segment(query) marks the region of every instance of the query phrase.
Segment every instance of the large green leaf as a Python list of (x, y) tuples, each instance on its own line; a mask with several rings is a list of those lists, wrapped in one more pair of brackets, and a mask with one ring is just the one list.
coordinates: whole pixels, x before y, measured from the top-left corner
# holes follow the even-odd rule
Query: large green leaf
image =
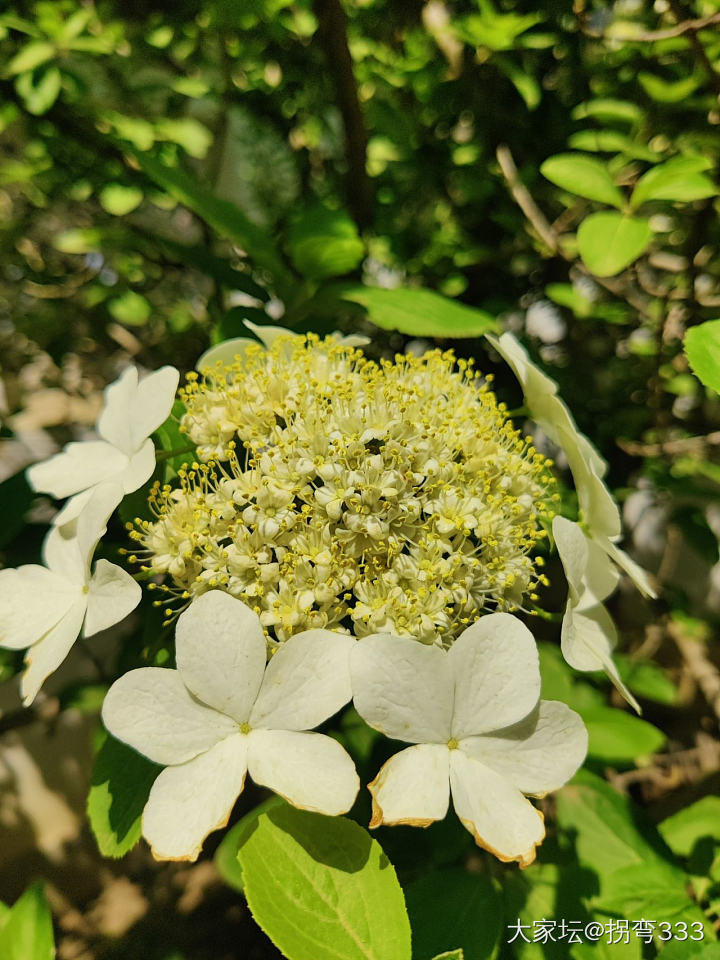
[(260, 816), (253, 831), (245, 840), (238, 854), (243, 873), (247, 901), (255, 919), (280, 950), (292, 960), (411, 960), (410, 927), (405, 908), (403, 895), (394, 870), (378, 843), (359, 825), (349, 820), (300, 811), (286, 804)]
[(592, 758), (609, 762), (630, 762), (639, 757), (647, 756), (659, 750), (665, 742), (665, 735), (657, 728), (645, 721), (625, 711), (604, 706), (595, 706), (579, 710), (589, 734), (588, 755)]
[(291, 259), (297, 270), (311, 280), (344, 275), (354, 269), (361, 261), (364, 255), (364, 245), (357, 232), (355, 224), (345, 211), (330, 209), (318, 204), (301, 215), (291, 226), (289, 233), (289, 246)]
[(500, 899), (490, 878), (484, 874), (471, 874), (462, 869), (449, 868), (424, 874), (406, 889), (407, 906), (412, 930), (413, 948), (413, 960), (430, 960), (436, 953), (453, 945), (463, 948), (465, 960), (485, 960), (493, 956), (500, 936), (502, 915)]
[(342, 287), (339, 293), (343, 299), (357, 303), (366, 308), (370, 320), (379, 327), (419, 337), (459, 338), (481, 336), (487, 332), (499, 330), (497, 321), (487, 312), (464, 305), (428, 290), (400, 288), (392, 289), (362, 286)]
[(707, 796), (660, 822), (658, 829), (670, 848), (677, 854), (685, 857), (690, 856), (697, 842), (705, 838), (710, 838), (720, 843), (720, 796)]
[(647, 201), (660, 200), (686, 202), (707, 198), (717, 195), (718, 189), (709, 177), (702, 172), (710, 167), (710, 161), (703, 157), (676, 157), (647, 171), (638, 181), (631, 196), (631, 207), (636, 208)]
[(293, 278), (284, 264), (272, 240), (266, 232), (257, 226), (235, 205), (218, 197), (209, 189), (201, 185), (191, 176), (179, 167), (171, 167), (162, 162), (157, 155), (124, 146), (124, 150), (129, 150), (145, 173), (175, 199), (192, 210), (221, 235), (231, 240), (243, 248), (254, 262), (268, 270), (279, 289), (288, 290), (295, 284)]
[(100, 851), (104, 856), (116, 858), (122, 857), (139, 841), (141, 833), (141, 815), (153, 783), (162, 768), (148, 760), (126, 745), (108, 736), (95, 758), (87, 804), (88, 817)]
[(592, 274), (601, 277), (609, 277), (617, 274), (643, 254), (649, 245), (653, 233), (647, 221), (629, 217), (615, 212), (602, 212), (588, 216), (579, 227), (577, 235), (578, 250), (583, 261)]
[(625, 198), (613, 181), (605, 164), (598, 160), (580, 153), (567, 153), (550, 157), (539, 167), (543, 176), (559, 187), (581, 197), (612, 205), (621, 210), (625, 203)]
[(686, 354), (693, 371), (702, 383), (720, 393), (720, 319), (708, 321), (692, 328), (686, 334), (684, 344)]
[(35, 883), (26, 890), (9, 911), (5, 913), (4, 921), (0, 935), (0, 957), (4, 960), (53, 960), (55, 953), (52, 919), (41, 883)]
[(238, 857), (239, 848), (254, 827), (259, 816), (271, 809), (286, 803), (281, 797), (274, 795), (259, 804), (245, 815), (229, 830), (225, 834), (214, 855), (214, 863), (223, 879), (228, 885), (239, 891), (244, 891), (244, 885), (242, 869)]
[(615, 653), (613, 656), (623, 681), (627, 684), (631, 691), (641, 697), (666, 705), (672, 705), (676, 701), (678, 692), (676, 687), (662, 667), (651, 661), (634, 661), (628, 655)]

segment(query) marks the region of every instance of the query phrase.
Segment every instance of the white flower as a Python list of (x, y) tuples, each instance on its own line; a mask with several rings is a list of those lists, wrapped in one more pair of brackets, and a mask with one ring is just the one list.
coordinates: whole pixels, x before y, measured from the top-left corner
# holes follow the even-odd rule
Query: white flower
[(463, 632), (447, 652), (433, 645), (425, 646), (394, 635), (373, 635), (359, 641), (350, 656), (355, 707), (366, 722), (389, 737), (415, 744), (389, 759), (369, 788), (374, 798), (371, 826), (402, 824), (425, 826), (446, 816), (451, 791), (456, 813), (479, 845), (504, 860), (530, 865), (545, 834), (542, 816), (523, 795), (539, 797), (563, 785), (581, 765), (587, 750), (587, 734), (581, 719), (563, 703), (540, 700), (540, 677), (537, 651), (532, 635), (520, 621), (506, 613), (486, 615)]
[(25, 706), (32, 703), (44, 680), (62, 663), (81, 631), (86, 638), (119, 622), (138, 605), (142, 590), (127, 572), (106, 560), (99, 560), (91, 576), (90, 564), (97, 542), (104, 532), (111, 508), (107, 504), (117, 496), (112, 484), (107, 484), (93, 494), (78, 520), (75, 537), (66, 537), (58, 527), (52, 528), (44, 543), (43, 552), (44, 566), (32, 564), (0, 571), (0, 646), (15, 649), (28, 648), (25, 659), (27, 667), (21, 682), (21, 692)]
[(218, 590), (197, 598), (178, 620), (176, 632), (177, 669), (145, 668), (133, 670), (114, 683), (105, 699), (101, 716), (109, 732), (166, 769), (156, 778), (143, 814), (142, 829), (157, 859), (196, 859), (208, 833), (225, 825), (248, 772), (256, 783), (267, 786), (300, 808), (331, 815), (344, 813), (352, 806), (360, 785), (351, 758), (333, 738), (308, 731), (330, 717), (351, 698), (348, 658), (352, 637), (323, 630), (311, 630), (292, 636), (266, 664), (266, 641), (258, 617), (243, 603)]
[[(218, 343), (203, 353), (196, 363), (196, 370), (204, 370), (219, 365), (231, 365), (238, 355), (243, 355), (248, 345), (256, 344), (257, 341), (247, 337), (237, 337)], [(242, 321), (259, 339), (266, 348), (270, 349), (275, 340), (282, 336), (295, 333), (291, 330), (280, 326), (254, 324), (248, 320)], [(363, 346), (369, 343), (370, 339), (363, 335), (352, 335), (342, 336), (336, 332), (330, 335), (338, 344), (346, 346)]]
[(568, 583), (568, 598), (561, 633), (561, 645), (563, 656), (570, 666), (581, 671), (603, 670), (626, 700), (640, 713), (639, 704), (622, 681), (612, 658), (612, 651), (617, 641), (617, 633), (611, 617), (602, 602), (612, 593), (618, 583), (619, 573), (607, 554), (598, 543), (586, 536), (578, 525), (558, 515), (553, 521), (553, 535)]
[(489, 341), (511, 367), (521, 385), (527, 406), (533, 418), (548, 437), (565, 452), (573, 478), (583, 519), (592, 538), (628, 575), (643, 595), (654, 598), (656, 594), (649, 582), (646, 572), (615, 544), (621, 533), (621, 521), (618, 507), (603, 480), (607, 470), (607, 464), (584, 435), (579, 432), (567, 407), (557, 395), (557, 384), (530, 361), (526, 351), (511, 333), (505, 333), (499, 339), (486, 334)]
[(150, 436), (167, 418), (172, 407), (179, 379), (179, 372), (167, 365), (139, 382), (136, 367), (130, 367), (105, 390), (105, 404), (96, 425), (101, 440), (69, 443), (62, 452), (41, 463), (32, 466), (26, 473), (33, 490), (58, 498), (71, 497), (55, 518), (53, 523), (62, 526), (76, 519), (98, 485), (111, 482), (116, 486), (118, 499), (109, 509), (108, 518), (125, 494), (133, 492), (149, 479), (155, 467), (155, 450)]

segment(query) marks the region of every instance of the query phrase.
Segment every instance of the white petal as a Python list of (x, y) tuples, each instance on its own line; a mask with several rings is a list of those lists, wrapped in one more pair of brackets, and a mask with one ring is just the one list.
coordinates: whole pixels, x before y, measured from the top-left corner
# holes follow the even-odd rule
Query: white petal
[(25, 565), (16, 569), (10, 568), (0, 570), (0, 646), (11, 649), (23, 649), (37, 642), (63, 618), (67, 615), (80, 595), (79, 589), (57, 574), (39, 565)]
[(317, 628), (294, 635), (281, 645), (268, 663), (256, 702), (251, 712), (250, 723), (253, 728), (295, 730), (311, 730), (334, 714), (352, 698), (350, 676), (349, 655), (356, 642), (353, 637)]
[(499, 729), (517, 722), (525, 717), (535, 708), (540, 696), (540, 678), (538, 652), (533, 636), (521, 621), (507, 613), (495, 613), (483, 617), (464, 631), (456, 640), (447, 655), (455, 683), (454, 711), (451, 734), (457, 739)]
[(168, 767), (162, 771), (153, 784), (142, 818), (142, 833), (150, 845), (155, 858), (161, 860), (196, 860), (205, 839), (209, 833), (226, 825), (236, 801), (243, 789), (247, 765), (247, 738), (237, 734), (228, 737), (207, 751), (181, 765)]
[(218, 589), (204, 594), (192, 602), (187, 610), (179, 617), (176, 629), (176, 659), (178, 668), (188, 689), (202, 701), (241, 723), (248, 719), (262, 680), (266, 659), (266, 641), (257, 615), (243, 602)]
[(356, 798), (360, 784), (352, 759), (336, 740), (322, 734), (275, 730), (252, 730), (248, 737), (248, 766), (250, 775), (256, 783), (268, 787), (299, 808), (329, 815), (339, 815), (348, 811)]
[(299, 336), (289, 329), (280, 326), (266, 325), (259, 325), (244, 319), (243, 323), (248, 328), (257, 336), (267, 349), (271, 348), (275, 340), (281, 337), (290, 335), (299, 340)]
[(657, 594), (650, 583), (648, 573), (641, 567), (624, 551), (606, 538), (604, 539), (598, 538), (598, 544), (630, 578), (641, 593), (648, 598), (656, 598)]
[(618, 537), (622, 526), (618, 507), (608, 488), (582, 454), (579, 447), (567, 443), (562, 446), (565, 449), (577, 492), (579, 505), (582, 516), (592, 536)]
[(83, 597), (76, 601), (62, 619), (34, 645), (28, 648), (25, 658), (26, 668), (21, 680), (21, 695), (25, 706), (31, 705), (44, 681), (64, 660), (72, 647), (80, 632), (86, 609), (86, 601)]
[(352, 334), (344, 335), (339, 331), (333, 331), (330, 336), (335, 339), (340, 346), (357, 347), (361, 347), (365, 346), (371, 342), (371, 338), (364, 335)]
[(87, 612), (83, 632), (84, 636), (89, 637), (121, 621), (139, 604), (142, 594), (141, 588), (125, 570), (101, 558), (97, 563), (89, 586)]
[(203, 353), (195, 364), (196, 370), (202, 372), (212, 370), (218, 366), (224, 367), (231, 366), (238, 355), (243, 357), (248, 346), (257, 342), (249, 337), (239, 337), (224, 341), (213, 346)]
[(373, 798), (371, 828), (383, 825), (396, 825), (401, 824), (424, 827), (445, 817), (449, 803), (449, 770), (450, 750), (443, 744), (420, 744), (408, 748), (391, 757), (383, 766), (376, 777), (368, 786)]
[(463, 825), (472, 833), (477, 844), (492, 853), (503, 862), (519, 861), (521, 868), (534, 862), (536, 846), (544, 840), (545, 832), (542, 814), (504, 777), (458, 750), (451, 751), (450, 764), (450, 781), (454, 808)]
[(108, 520), (122, 499), (122, 488), (118, 482), (109, 481), (97, 485), (77, 519), (76, 532), (80, 553), (85, 565), (85, 571), (89, 580), (89, 569), (92, 558), (99, 541), (106, 531)]
[(446, 653), (437, 647), (424, 645), (410, 638), (376, 634), (366, 637), (356, 643), (350, 657), (352, 687), (355, 707), (368, 724), (391, 738), (413, 743), (433, 742), (444, 743), (450, 738), (453, 701), (453, 683)]
[(538, 708), (530, 717), (511, 727), (492, 735), (467, 738), (461, 741), (460, 748), (474, 759), (489, 767), (509, 781), (523, 793), (541, 796), (564, 785), (577, 771), (585, 759), (588, 739), (587, 731), (581, 718), (565, 704), (557, 701), (541, 701)]
[(58, 499), (83, 491), (92, 486), (120, 475), (127, 467), (128, 459), (123, 453), (110, 444), (102, 441), (70, 442), (62, 452), (41, 463), (34, 465), (27, 470), (26, 475), (31, 486), (35, 491), (49, 494)]
[(53, 518), (52, 523), (62, 529), (65, 536), (73, 536), (75, 528), (74, 524), (89, 501), (93, 493), (95, 488), (92, 487), (69, 498)]
[(126, 468), (120, 478), (122, 482), (124, 493), (131, 493), (138, 489), (152, 476), (156, 463), (155, 448), (152, 439), (147, 439), (130, 459)]
[(83, 557), (77, 537), (73, 535), (69, 536), (64, 535), (67, 527), (51, 527), (44, 540), (42, 550), (43, 560), (47, 568), (55, 575), (63, 579), (68, 587), (74, 590), (84, 587), (87, 581), (87, 565)]
[(553, 535), (574, 603), (583, 607), (592, 607), (608, 597), (617, 586), (619, 575), (607, 556), (597, 544), (586, 536), (578, 525), (562, 517), (555, 517), (552, 526)]
[(177, 670), (149, 667), (132, 670), (115, 681), (106, 695), (102, 709), (103, 724), (113, 736), (128, 744), (153, 761), (164, 765), (184, 763), (238, 730), (237, 725), (228, 717), (195, 701), (184, 685)]
[(603, 670), (627, 702), (640, 714), (641, 709), (637, 701), (621, 679), (611, 654), (617, 640), (617, 632), (610, 614), (602, 604), (580, 610), (575, 608), (569, 599), (563, 621), (561, 632), (561, 649), (566, 662), (575, 669), (583, 671)]
[(138, 385), (138, 373), (136, 367), (128, 367), (119, 378), (105, 389), (105, 406), (98, 421), (98, 431), (103, 438), (130, 457), (134, 455), (151, 433), (167, 419), (173, 404), (180, 374), (174, 367), (166, 366), (146, 377)]

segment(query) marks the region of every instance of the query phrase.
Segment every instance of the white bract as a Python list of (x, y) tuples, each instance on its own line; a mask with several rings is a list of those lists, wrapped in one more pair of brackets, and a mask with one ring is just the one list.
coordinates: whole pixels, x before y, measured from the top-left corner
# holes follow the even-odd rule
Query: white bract
[(450, 792), (459, 818), (480, 845), (504, 861), (518, 861), (522, 867), (531, 864), (545, 833), (542, 815), (524, 796), (540, 797), (560, 787), (579, 769), (587, 751), (587, 734), (580, 717), (562, 703), (540, 700), (540, 677), (537, 651), (532, 635), (520, 621), (505, 612), (486, 615), (463, 632), (448, 651), (394, 636), (377, 634), (360, 640), (350, 654), (354, 706), (369, 725), (391, 738), (415, 744), (392, 757), (369, 786), (374, 799), (371, 826), (402, 824), (425, 826), (446, 816)]
[(218, 590), (197, 598), (178, 620), (176, 631), (176, 669), (144, 668), (133, 670), (114, 683), (104, 701), (102, 715), (107, 731), (165, 768), (155, 780), (142, 816), (142, 831), (157, 859), (196, 859), (207, 834), (225, 825), (243, 786), (247, 771), (256, 783), (269, 787), (297, 807), (330, 815), (341, 815), (352, 806), (360, 784), (351, 758), (333, 738), (308, 731), (336, 713), (351, 697), (348, 657), (353, 640), (350, 636), (317, 629), (294, 635), (279, 648), (266, 667), (266, 641), (258, 616), (240, 601)]
[(75, 536), (68, 537), (57, 527), (51, 528), (43, 547), (44, 566), (33, 564), (0, 571), (0, 646), (12, 649), (28, 649), (25, 657), (26, 669), (20, 682), (24, 705), (32, 703), (43, 682), (64, 660), (81, 631), (84, 637), (89, 637), (119, 622), (138, 605), (142, 590), (127, 572), (106, 560), (98, 560), (91, 575), (91, 561), (96, 546), (103, 533), (116, 496), (114, 485), (108, 484), (93, 493), (77, 521)]
[(487, 339), (511, 367), (521, 385), (530, 414), (550, 440), (564, 451), (573, 476), (583, 520), (591, 537), (606, 554), (623, 569), (645, 596), (654, 598), (656, 594), (649, 582), (647, 573), (614, 543), (621, 535), (621, 520), (617, 505), (602, 479), (607, 471), (607, 464), (584, 435), (579, 432), (567, 407), (557, 395), (557, 384), (530, 361), (526, 351), (511, 333), (505, 333), (499, 339), (487, 334)]
[[(232, 364), (238, 355), (243, 355), (247, 347), (258, 342), (248, 337), (238, 337), (223, 341), (205, 351), (198, 360), (196, 366), (196, 370), (202, 370), (219, 365), (224, 366)], [(259, 339), (266, 348), (270, 349), (275, 340), (282, 336), (293, 334), (292, 330), (280, 326), (264, 325), (257, 325), (248, 320), (244, 320), (244, 325), (250, 329)], [(350, 346), (363, 346), (371, 341), (368, 337), (361, 335), (353, 335), (341, 336), (337, 332), (330, 335), (341, 345)]]
[(619, 573), (607, 555), (595, 541), (587, 537), (578, 525), (558, 515), (553, 521), (553, 535), (568, 583), (568, 599), (562, 625), (561, 640), (562, 653), (569, 665), (580, 671), (603, 670), (626, 700), (640, 713), (639, 705), (622, 680), (612, 659), (612, 651), (617, 641), (617, 633), (611, 617), (602, 602), (612, 593), (618, 583)]
[(133, 492), (149, 479), (155, 467), (155, 449), (150, 436), (167, 418), (172, 408), (179, 379), (179, 372), (167, 365), (139, 382), (137, 369), (131, 366), (105, 390), (105, 404), (96, 425), (100, 440), (68, 443), (62, 452), (28, 469), (27, 474), (30, 485), (35, 491), (49, 494), (56, 498), (71, 497), (54, 519), (55, 525), (63, 526), (77, 519), (95, 489), (102, 484), (112, 484), (118, 498), (109, 508), (108, 518), (125, 494)]

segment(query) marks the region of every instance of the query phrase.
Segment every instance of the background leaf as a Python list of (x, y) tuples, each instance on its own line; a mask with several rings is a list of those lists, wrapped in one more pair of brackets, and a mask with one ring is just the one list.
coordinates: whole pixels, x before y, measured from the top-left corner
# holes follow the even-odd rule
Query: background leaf
[(702, 383), (720, 393), (720, 319), (709, 321), (689, 329), (685, 337), (684, 345), (686, 354), (693, 371)]
[(614, 206), (620, 209), (624, 206), (625, 200), (623, 194), (615, 184), (604, 163), (594, 158), (578, 153), (567, 153), (548, 158), (540, 167), (541, 173), (551, 182), (572, 193), (585, 198)]
[(484, 311), (469, 307), (428, 290), (420, 289), (391, 289), (358, 286), (341, 288), (340, 293), (343, 299), (357, 303), (365, 307), (371, 322), (384, 329), (395, 330), (417, 337), (478, 337), (489, 331), (498, 330), (497, 320)]
[(578, 249), (584, 263), (593, 274), (600, 277), (609, 277), (617, 274), (632, 263), (646, 251), (652, 237), (652, 231), (647, 221), (624, 216), (618, 213), (607, 212), (593, 214), (587, 217), (579, 227), (577, 235)]
[(9, 911), (4, 913), (4, 923), (0, 932), (0, 957), (4, 960), (53, 960), (55, 953), (54, 939), (51, 914), (43, 890), (43, 883), (35, 883), (26, 890)]

